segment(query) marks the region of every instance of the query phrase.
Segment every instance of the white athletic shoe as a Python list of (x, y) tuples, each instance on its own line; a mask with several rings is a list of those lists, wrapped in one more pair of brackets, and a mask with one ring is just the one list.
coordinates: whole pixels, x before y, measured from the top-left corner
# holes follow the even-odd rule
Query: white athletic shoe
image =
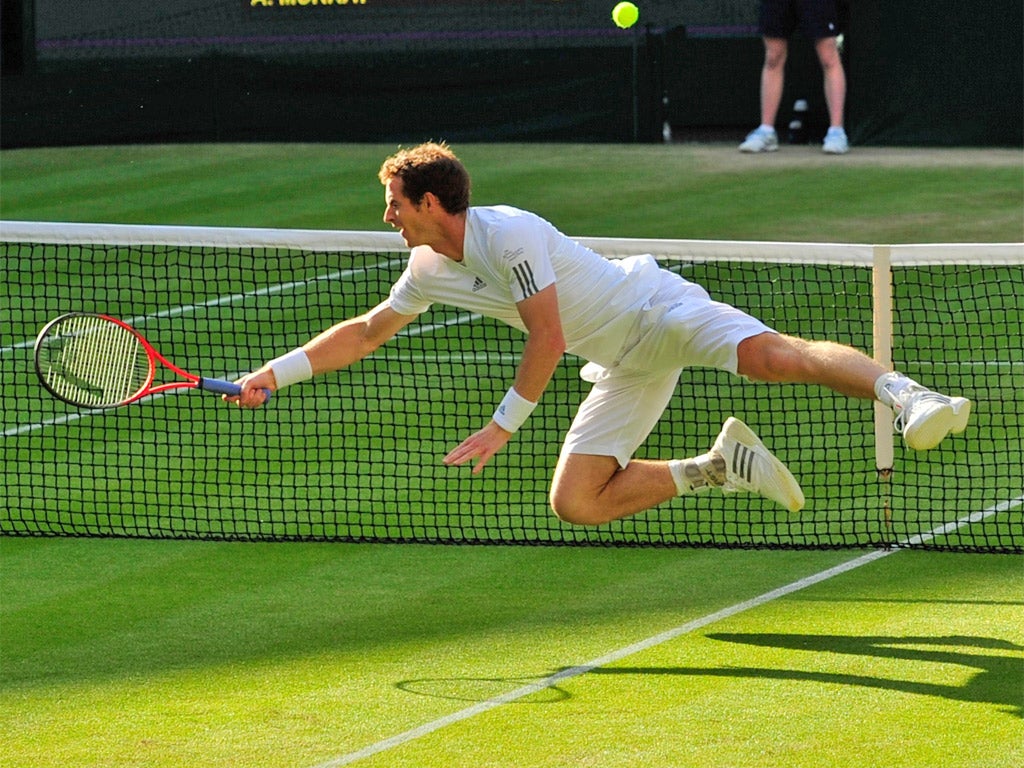
[(805, 498), (799, 483), (786, 467), (771, 453), (753, 431), (740, 420), (730, 416), (726, 421), (711, 450), (712, 454), (719, 454), (726, 462), (726, 481), (721, 487), (724, 493), (747, 491), (767, 497), (793, 512), (798, 512), (805, 505)]
[(843, 128), (839, 127), (831, 127), (828, 131), (823, 141), (822, 149), (825, 154), (846, 154), (849, 150), (849, 145), (848, 138)]
[(747, 153), (773, 152), (778, 150), (779, 144), (777, 133), (774, 129), (768, 129), (759, 127), (748, 134), (743, 143), (739, 144), (739, 151)]
[(935, 447), (950, 433), (960, 433), (964, 431), (968, 423), (971, 407), (971, 401), (962, 397), (949, 397), (914, 385), (902, 396), (902, 402), (894, 421), (896, 431), (901, 432), (906, 443), (911, 448), (917, 450), (928, 450)]

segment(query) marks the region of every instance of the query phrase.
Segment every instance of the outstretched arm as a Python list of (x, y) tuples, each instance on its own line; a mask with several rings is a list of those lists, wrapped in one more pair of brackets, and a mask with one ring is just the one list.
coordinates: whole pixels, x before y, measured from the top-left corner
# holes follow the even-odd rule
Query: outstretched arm
[[(363, 315), (338, 323), (317, 336), (302, 347), (311, 369), (311, 375), (317, 375), (346, 367), (369, 355), (413, 320), (416, 315), (402, 315), (391, 309), (388, 303), (384, 302)], [(225, 397), (226, 401), (250, 408), (261, 406), (264, 400), (261, 389), (275, 390), (280, 387), (270, 362), (239, 380), (243, 391), (239, 397)]]
[[(528, 403), (536, 403), (547, 386), (565, 350), (565, 342), (559, 314), (556, 288), (553, 284), (519, 303), (517, 307), (528, 334), (513, 386), (514, 394)], [(483, 429), (471, 435), (445, 457), (444, 462), (449, 465), (459, 466), (477, 458), (473, 473), (479, 473), (493, 455), (499, 451), (510, 439), (513, 433), (492, 419)]]

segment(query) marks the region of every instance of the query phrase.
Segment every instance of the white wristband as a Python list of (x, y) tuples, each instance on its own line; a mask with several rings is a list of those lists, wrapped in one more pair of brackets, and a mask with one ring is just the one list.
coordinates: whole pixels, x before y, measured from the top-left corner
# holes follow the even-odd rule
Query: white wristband
[(278, 389), (313, 378), (313, 371), (308, 356), (302, 348), (298, 348), (269, 362), (269, 366), (273, 372)]
[(508, 391), (499, 405), (492, 418), (497, 425), (511, 433), (516, 432), (530, 415), (538, 403), (529, 401), (519, 395), (512, 386)]

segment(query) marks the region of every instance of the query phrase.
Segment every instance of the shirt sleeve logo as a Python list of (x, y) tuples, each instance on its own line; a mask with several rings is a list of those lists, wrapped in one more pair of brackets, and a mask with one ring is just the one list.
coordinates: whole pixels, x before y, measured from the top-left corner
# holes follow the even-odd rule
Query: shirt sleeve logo
[(524, 298), (530, 297), (538, 292), (532, 269), (528, 262), (521, 262), (512, 267), (512, 271), (518, 283)]

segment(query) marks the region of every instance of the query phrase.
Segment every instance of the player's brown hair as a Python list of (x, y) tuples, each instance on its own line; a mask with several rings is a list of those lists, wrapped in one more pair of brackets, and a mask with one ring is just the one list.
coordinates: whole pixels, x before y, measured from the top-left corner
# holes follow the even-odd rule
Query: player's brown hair
[(404, 195), (416, 205), (420, 204), (424, 195), (428, 192), (435, 194), (446, 212), (455, 214), (464, 212), (469, 206), (471, 184), (469, 175), (464, 166), (445, 142), (427, 142), (414, 147), (400, 150), (385, 160), (379, 171), (379, 178), (382, 184), (386, 184), (393, 178), (401, 178)]

